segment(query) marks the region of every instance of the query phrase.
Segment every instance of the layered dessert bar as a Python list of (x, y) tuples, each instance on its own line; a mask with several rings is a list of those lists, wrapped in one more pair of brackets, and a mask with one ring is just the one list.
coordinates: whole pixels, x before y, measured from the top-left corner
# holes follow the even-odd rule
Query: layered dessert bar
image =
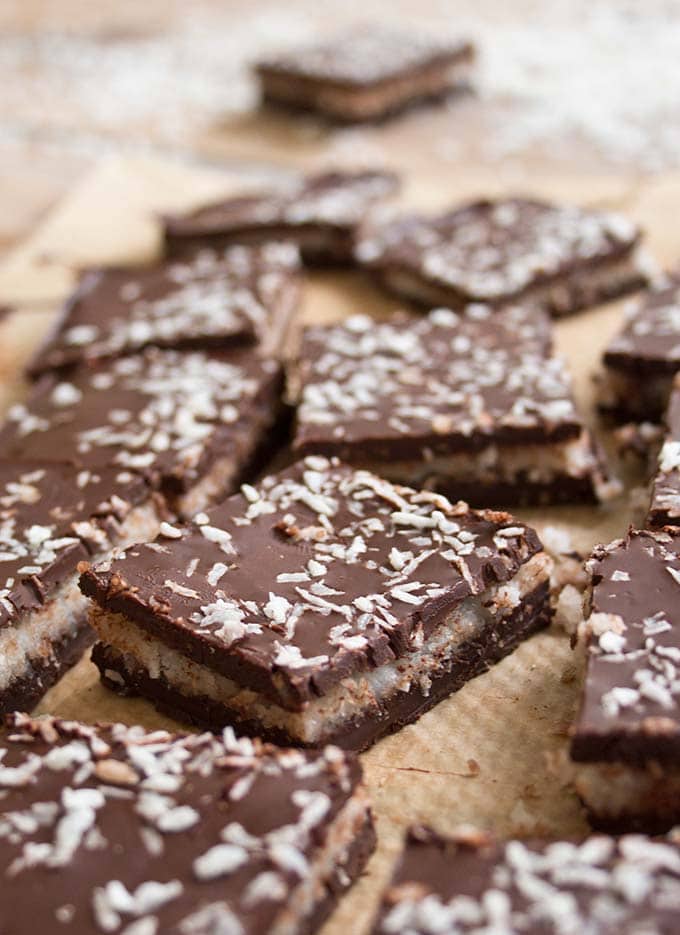
[(86, 273), (72, 297), (67, 301), (54, 330), (28, 367), (30, 375), (35, 377), (48, 370), (61, 369), (80, 362), (127, 355), (151, 346), (179, 349), (196, 348), (218, 348), (239, 344), (258, 344), (264, 356), (279, 354), (290, 321), (297, 307), (299, 296), (299, 253), (293, 245), (281, 243), (273, 243), (258, 247), (238, 247), (216, 250), (204, 248), (185, 258), (146, 267), (116, 268)]
[(539, 305), (558, 317), (621, 295), (645, 284), (647, 277), (638, 249), (641, 233), (637, 226), (622, 216), (523, 198), (478, 201), (436, 216), (415, 215), (367, 225), (358, 236), (356, 258), (388, 291), (430, 307), (442, 305), (458, 309), (473, 301), (497, 306), (522, 299)]
[(523, 640), (549, 622), (549, 579), (551, 563), (534, 532), (507, 514), (471, 511), (464, 502), (453, 505), (440, 495), (395, 486), (369, 473), (311, 456), (281, 474), (266, 479), (182, 527), (166, 528), (155, 542), (127, 550), (123, 558), (85, 570), (80, 587), (92, 600), (90, 621), (99, 638), (92, 655), (106, 684), (117, 691), (142, 695), (175, 716), (216, 730), (229, 723), (238, 731), (293, 745), (314, 746), (331, 741), (348, 749), (361, 749), (409, 722), (514, 649)]
[(343, 122), (378, 121), (417, 102), (441, 98), (469, 82), (475, 49), (469, 41), (448, 41), (426, 36), (413, 30), (403, 31), (383, 26), (372, 26), (359, 29), (260, 61), (255, 67), (264, 102), (317, 112), (328, 119)]
[(188, 515), (232, 491), (241, 476), (272, 441), (272, 428), (280, 408), (281, 371), (278, 363), (247, 350), (183, 353), (152, 348), (136, 356), (113, 359), (94, 366), (83, 364), (62, 374), (46, 374), (34, 387), (26, 402), (12, 406), (0, 434), (0, 448), (6, 457), (18, 459), (67, 460), (93, 470), (105, 464), (142, 472), (163, 493), (174, 511)]
[(412, 829), (381, 904), (371, 935), (482, 935), (570, 935), (577, 932), (599, 935), (616, 932), (622, 935), (671, 935), (680, 925), (680, 847), (674, 838), (656, 839), (628, 834), (618, 839), (599, 834), (580, 841), (494, 841), (490, 835), (469, 830), (445, 837), (425, 828)]
[(652, 832), (668, 829), (680, 820), (680, 613), (680, 538), (665, 532), (633, 531), (624, 539), (596, 549), (589, 565), (592, 581), (586, 630), (588, 662), (582, 707), (573, 732), (571, 755), (576, 771), (576, 787), (595, 826), (616, 832), (638, 828)]
[(653, 527), (680, 526), (680, 376), (675, 376), (665, 419), (666, 434), (657, 458), (655, 470), (652, 481), (650, 506), (646, 525)]
[(199, 247), (221, 248), (232, 243), (262, 243), (274, 240), (291, 242), (298, 246), (305, 261), (312, 265), (340, 265), (352, 262), (355, 230), (374, 206), (397, 190), (399, 184), (397, 175), (383, 171), (338, 172), (334, 171), (306, 177), (282, 189), (231, 198), (203, 206), (188, 214), (165, 217), (164, 222), (165, 247), (171, 256), (182, 255)]
[(331, 747), (315, 753), (278, 749), (248, 740), (236, 740), (232, 732), (186, 736), (116, 724), (93, 727), (49, 718), (34, 720), (17, 713), (7, 719), (8, 735), (0, 741), (0, 920), (2, 935), (30, 935), (34, 932), (79, 935), (309, 935), (317, 931), (342, 894), (358, 876), (374, 845), (372, 818), (357, 759)]
[(291, 395), (299, 400), (293, 449), (299, 454), (333, 455), (401, 483), (431, 488), (479, 506), (607, 499), (618, 492), (618, 485), (609, 478), (604, 460), (574, 406), (567, 364), (551, 352), (551, 324), (545, 312), (526, 306), (512, 306), (497, 311), (477, 304), (460, 313), (441, 308), (420, 319), (399, 317), (379, 323), (360, 315), (336, 325), (310, 328), (305, 332), (297, 366), (290, 377)]
[(78, 589), (78, 563), (107, 555), (114, 548), (157, 535), (162, 517), (143, 479), (125, 469), (103, 466), (95, 471), (62, 464), (0, 460), (0, 713), (33, 707), (51, 685), (77, 660), (93, 638), (87, 623), (86, 600)]
[(680, 276), (666, 278), (664, 285), (647, 292), (640, 300), (630, 303), (622, 329), (607, 346), (603, 356), (604, 376), (599, 389), (601, 410), (619, 421), (661, 421), (669, 400), (674, 375), (680, 368)]

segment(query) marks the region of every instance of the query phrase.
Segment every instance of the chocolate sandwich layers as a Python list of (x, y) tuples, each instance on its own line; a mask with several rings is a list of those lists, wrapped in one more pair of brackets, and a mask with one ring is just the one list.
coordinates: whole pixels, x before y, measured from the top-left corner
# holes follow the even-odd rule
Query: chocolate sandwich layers
[(498, 311), (477, 304), (460, 313), (441, 308), (420, 319), (401, 317), (379, 323), (359, 315), (336, 325), (306, 329), (298, 362), (289, 380), (291, 395), (299, 399), (293, 449), (299, 454), (333, 455), (398, 482), (437, 489), (451, 497), (468, 499), (474, 506), (606, 499), (618, 493), (619, 485), (608, 476), (604, 460), (574, 406), (566, 362), (551, 353), (551, 323), (545, 313), (527, 306), (511, 306)]
[(358, 875), (375, 843), (371, 815), (358, 761), (333, 747), (314, 753), (279, 749), (225, 735), (184, 736), (122, 725), (92, 727), (51, 718), (36, 720), (17, 714), (8, 718), (8, 736), (0, 741), (0, 932), (5, 935), (58, 932), (72, 935), (310, 935), (317, 930), (342, 894)]
[(666, 433), (656, 461), (656, 467), (652, 480), (651, 494), (647, 525), (651, 527), (680, 526), (680, 375), (675, 376), (665, 419)]
[(332, 120), (351, 122), (379, 120), (414, 103), (442, 97), (469, 81), (475, 48), (467, 41), (446, 42), (414, 32), (375, 26), (366, 27), (259, 62), (255, 68), (264, 101), (316, 112)]
[(414, 829), (410, 834), (390, 884), (385, 892), (371, 935), (475, 935), (485, 933), (503, 935), (612, 935), (672, 935), (680, 924), (680, 847), (675, 839), (653, 839), (640, 835), (626, 835), (617, 839), (598, 834), (580, 842), (560, 841), (548, 842), (512, 840), (501, 843), (480, 832), (462, 832), (445, 838), (427, 829)]
[(26, 402), (12, 406), (0, 434), (0, 448), (6, 457), (17, 459), (67, 460), (91, 470), (106, 464), (143, 473), (165, 495), (173, 509), (187, 516), (231, 491), (244, 470), (251, 465), (263, 446), (271, 443), (272, 428), (280, 408), (281, 371), (278, 362), (255, 354), (249, 349), (218, 352), (178, 352), (152, 348), (140, 354), (106, 361), (94, 366), (84, 364), (59, 375), (47, 374), (35, 385)]
[(587, 672), (581, 710), (573, 732), (571, 754), (576, 770), (576, 787), (587, 808), (592, 824), (613, 831), (640, 829), (654, 832), (667, 829), (680, 821), (680, 645), (680, 538), (665, 532), (635, 531), (607, 546), (597, 547), (588, 566), (593, 579), (586, 625), (588, 653)]
[(238, 731), (293, 745), (314, 746), (331, 740), (344, 748), (361, 749), (411, 720), (517, 647), (518, 643), (549, 622), (548, 582), (551, 564), (535, 533), (505, 513), (477, 512), (434, 493), (413, 491), (320, 457), (312, 457), (238, 494), (186, 526), (166, 526), (156, 541), (127, 550), (124, 557), (86, 570), (80, 587), (92, 600), (90, 621), (98, 636), (93, 656), (106, 684), (120, 692), (141, 694), (174, 715), (215, 729), (230, 723)]
[(496, 306), (519, 300), (535, 302), (558, 317), (615, 297), (645, 284), (647, 277), (639, 252), (640, 230), (625, 217), (523, 198), (478, 201), (437, 216), (409, 216), (367, 225), (358, 236), (356, 259), (393, 293), (428, 306), (444, 305), (458, 310), (469, 302), (481, 302)]
[(54, 330), (29, 366), (29, 373), (35, 377), (48, 370), (60, 369), (79, 362), (132, 354), (150, 346), (180, 349), (194, 348), (217, 348), (239, 344), (258, 344), (263, 356), (279, 354), (288, 325), (297, 307), (299, 296), (299, 253), (293, 245), (281, 243), (271, 243), (260, 247), (234, 247), (225, 250), (201, 249), (188, 258), (149, 266), (94, 271), (85, 274), (77, 290), (67, 302)]
[(399, 184), (397, 175), (383, 171), (338, 172), (334, 171), (303, 178), (283, 189), (230, 198), (206, 205), (187, 214), (167, 217), (163, 220), (166, 251), (173, 256), (182, 255), (199, 247), (223, 247), (231, 243), (262, 243), (273, 240), (290, 242), (298, 246), (305, 261), (312, 265), (329, 265), (346, 264), (352, 262), (355, 230), (374, 206), (397, 190)]
[(114, 548), (157, 535), (161, 518), (144, 480), (126, 469), (103, 466), (95, 471), (62, 464), (0, 460), (0, 713), (18, 709), (30, 709), (67, 668), (76, 662), (93, 637), (87, 623), (86, 600), (78, 589), (78, 563), (106, 555)]
[(599, 404), (602, 411), (621, 421), (661, 421), (668, 403), (674, 376), (680, 369), (680, 276), (666, 277), (664, 285), (650, 291), (628, 306), (624, 326), (608, 345), (603, 356), (604, 376), (599, 389)]

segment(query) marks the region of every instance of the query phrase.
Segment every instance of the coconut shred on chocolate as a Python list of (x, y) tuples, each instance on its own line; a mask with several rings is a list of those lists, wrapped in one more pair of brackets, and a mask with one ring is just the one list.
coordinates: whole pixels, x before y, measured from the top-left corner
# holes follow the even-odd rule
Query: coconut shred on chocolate
[(459, 313), (441, 308), (420, 319), (399, 316), (380, 324), (364, 316), (355, 316), (337, 325), (307, 328), (296, 367), (292, 370), (289, 388), (298, 401), (294, 448), (299, 454), (333, 455), (401, 483), (432, 488), (455, 498), (465, 498), (475, 506), (607, 499), (619, 492), (618, 484), (609, 477), (604, 459), (576, 410), (566, 363), (551, 352), (551, 324), (545, 313), (525, 305), (496, 310), (476, 304)]
[(634, 531), (624, 539), (596, 549), (589, 564), (592, 581), (589, 615), (585, 625), (588, 650), (587, 674), (581, 710), (574, 729), (571, 753), (577, 772), (575, 784), (595, 825), (613, 831), (641, 829), (653, 832), (670, 828), (680, 820), (680, 615), (680, 538), (669, 532)]
[(344, 892), (360, 873), (375, 841), (369, 805), (358, 760), (332, 747), (313, 753), (278, 749), (245, 739), (236, 740), (232, 732), (187, 736), (120, 724), (93, 726), (50, 718), (35, 720), (17, 713), (7, 719), (7, 734), (0, 742), (0, 927), (2, 935), (62, 934), (71, 935), (307, 935), (316, 932)]
[(680, 369), (680, 275), (666, 277), (663, 283), (627, 306), (625, 324), (607, 347), (603, 355), (604, 373), (599, 390), (599, 408), (618, 421), (661, 421), (669, 401), (674, 376)]
[(70, 465), (41, 462), (21, 462), (2, 460), (0, 464), (0, 714), (18, 708), (29, 710), (72, 664), (80, 658), (92, 635), (86, 621), (86, 601), (78, 589), (78, 562), (109, 555), (111, 549), (157, 535), (161, 518), (144, 479), (122, 468), (78, 469)]
[(160, 488), (175, 511), (189, 515), (232, 491), (244, 473), (272, 441), (272, 427), (280, 410), (281, 369), (276, 361), (256, 355), (249, 349), (217, 352), (179, 352), (152, 348), (142, 353), (91, 365), (83, 364), (61, 374), (47, 374), (36, 383), (26, 402), (12, 406), (0, 434), (0, 448), (8, 458), (23, 459), (66, 460), (91, 470), (108, 464), (143, 473), (154, 487)]
[(164, 222), (165, 247), (171, 256), (181, 256), (200, 247), (222, 248), (231, 243), (262, 243), (273, 240), (287, 241), (299, 247), (305, 262), (311, 265), (340, 265), (352, 263), (355, 231), (371, 209), (398, 189), (399, 181), (395, 174), (384, 171), (339, 172), (333, 171), (305, 177), (281, 189), (234, 197), (203, 206), (187, 214), (165, 217)]
[(534, 302), (558, 317), (618, 296), (644, 285), (647, 278), (638, 249), (641, 233), (637, 226), (622, 216), (523, 198), (477, 201), (436, 216), (412, 215), (367, 225), (358, 235), (356, 258), (390, 292), (428, 306), (443, 305), (458, 309), (470, 302), (482, 302), (496, 306), (521, 299)]
[(201, 249), (184, 259), (149, 266), (92, 271), (84, 275), (76, 291), (66, 304), (55, 329), (29, 365), (29, 374), (33, 376), (81, 362), (128, 355), (150, 346), (179, 349), (218, 348), (240, 344), (255, 345), (264, 356), (278, 354), (299, 298), (299, 253), (291, 244), (272, 243), (256, 248), (239, 246), (224, 250)]
[(596, 834), (581, 841), (495, 840), (489, 835), (472, 829), (444, 836), (423, 827), (411, 830), (391, 881), (385, 892), (371, 935), (458, 935), (492, 933), (500, 935), (611, 935), (673, 935), (680, 923), (680, 847), (676, 836), (657, 839), (628, 834), (618, 839)]
[(264, 102), (317, 112), (328, 119), (344, 122), (377, 121), (416, 103), (441, 98), (468, 84), (475, 53), (473, 45), (467, 41), (448, 41), (411, 30), (405, 31), (378, 25), (354, 29), (350, 32), (260, 61), (255, 67)]
[(125, 556), (84, 572), (80, 587), (92, 600), (90, 621), (99, 638), (93, 655), (106, 685), (124, 693), (139, 693), (174, 715), (214, 729), (229, 723), (242, 732), (296, 745), (311, 746), (330, 741), (357, 750), (409, 722), (514, 649), (518, 643), (550, 621), (548, 591), (551, 563), (534, 532), (506, 513), (473, 511), (464, 503), (452, 504), (441, 495), (395, 486), (371, 474), (321, 457), (309, 457), (286, 471), (249, 487), (187, 526), (166, 526), (154, 542), (127, 550)]

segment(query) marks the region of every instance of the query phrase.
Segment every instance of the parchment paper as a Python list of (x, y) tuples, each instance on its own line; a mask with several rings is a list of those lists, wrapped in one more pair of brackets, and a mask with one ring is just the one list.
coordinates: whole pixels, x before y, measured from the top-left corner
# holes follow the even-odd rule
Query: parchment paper
[[(362, 757), (377, 819), (380, 846), (367, 871), (324, 928), (324, 935), (366, 932), (381, 885), (387, 879), (405, 826), (426, 821), (444, 832), (466, 822), (505, 834), (575, 835), (586, 829), (578, 802), (556, 765), (566, 746), (568, 729), (577, 704), (582, 674), (581, 662), (562, 633), (552, 630), (532, 638), (506, 660), (394, 736), (385, 739)], [(0, 321), (0, 405), (4, 407), (23, 393), (21, 367), (51, 321), (56, 307), (72, 285), (75, 268), (86, 264), (149, 260), (159, 248), (154, 215), (163, 210), (184, 208), (242, 186), (243, 177), (171, 162), (137, 159), (106, 163), (91, 175), (0, 268), (0, 303), (15, 302), (16, 310)], [(471, 168), (432, 176), (424, 173), (411, 177), (402, 200), (408, 205), (443, 206), (472, 195), (515, 190), (625, 210), (647, 227), (649, 248), (663, 265), (680, 260), (680, 176), (665, 176), (646, 183), (622, 177), (547, 175), (529, 170), (509, 180), (489, 169)], [(100, 687), (93, 667), (86, 658), (50, 692), (37, 710), (91, 721), (112, 719), (149, 726), (176, 726), (142, 701), (120, 699)], [(621, 302), (557, 323), (557, 346), (569, 358), (579, 400), (591, 419), (591, 374), (597, 370), (600, 352), (621, 317)], [(358, 310), (383, 315), (398, 307), (355, 272), (311, 275), (305, 289), (302, 318), (306, 322), (329, 320)], [(556, 524), (568, 528), (580, 550), (623, 534), (631, 517), (626, 496), (606, 508), (561, 508), (521, 511), (521, 517), (537, 525)]]

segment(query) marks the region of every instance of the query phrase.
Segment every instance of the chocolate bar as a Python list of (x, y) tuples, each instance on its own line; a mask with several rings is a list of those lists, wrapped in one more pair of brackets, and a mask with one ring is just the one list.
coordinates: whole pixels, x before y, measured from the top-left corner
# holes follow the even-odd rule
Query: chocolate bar
[(203, 249), (184, 259), (143, 267), (100, 270), (85, 274), (73, 296), (67, 302), (55, 329), (29, 365), (29, 375), (36, 377), (48, 370), (61, 369), (80, 362), (132, 354), (150, 346), (179, 349), (210, 348), (259, 343), (263, 356), (278, 354), (299, 298), (299, 254), (291, 244), (271, 243), (258, 248)]
[(385, 892), (371, 935), (482, 935), (565, 935), (578, 932), (601, 935), (615, 931), (623, 935), (674, 933), (680, 922), (680, 847), (676, 838), (653, 839), (640, 835), (627, 835), (618, 839), (596, 834), (582, 841), (496, 841), (488, 834), (468, 830), (444, 837), (427, 828), (412, 829), (390, 883)]
[(527, 306), (513, 306), (497, 311), (476, 304), (459, 313), (441, 308), (420, 319), (401, 317), (379, 323), (360, 315), (335, 325), (306, 330), (297, 367), (290, 380), (291, 392), (299, 401), (293, 449), (299, 454), (333, 455), (400, 483), (431, 488), (477, 506), (607, 499), (618, 492), (618, 485), (609, 478), (603, 458), (575, 408), (565, 362), (551, 353), (551, 323), (544, 312)]
[(82, 365), (61, 375), (46, 374), (35, 386), (27, 401), (10, 407), (5, 425), (0, 431), (0, 448), (8, 458), (23, 459), (66, 460), (92, 470), (108, 464), (141, 472), (164, 493), (174, 511), (188, 515), (232, 491), (245, 470), (252, 466), (265, 444), (271, 445), (271, 429), (280, 410), (281, 367), (274, 360), (261, 357), (250, 351), (180, 353), (152, 348), (138, 355), (110, 360), (95, 366)]
[(618, 421), (662, 421), (669, 399), (674, 375), (680, 368), (680, 276), (666, 278), (663, 285), (650, 291), (637, 301), (631, 302), (626, 311), (626, 321), (620, 332), (609, 344), (603, 355), (604, 377), (599, 390), (599, 405), (601, 410)]
[(305, 261), (311, 265), (344, 265), (352, 262), (355, 230), (373, 206), (396, 191), (399, 184), (397, 176), (390, 172), (363, 171), (359, 172), (329, 172), (304, 178), (280, 191), (271, 191), (231, 198), (204, 206), (188, 214), (164, 218), (165, 249), (172, 256), (182, 255), (199, 247), (222, 248), (231, 243), (261, 243), (273, 240), (292, 242), (298, 246)]
[(292, 745), (314, 746), (331, 741), (348, 749), (361, 749), (409, 722), (514, 649), (518, 643), (549, 622), (549, 561), (535, 533), (505, 513), (477, 512), (432, 493), (410, 490), (320, 457), (309, 457), (281, 474), (264, 479), (257, 488), (250, 486), (189, 525), (165, 530), (155, 542), (127, 550), (124, 558), (85, 570), (80, 587), (93, 600), (90, 621), (98, 636), (93, 656), (107, 686), (124, 693), (140, 694), (175, 716), (216, 730), (229, 723), (241, 732)]
[(333, 121), (346, 122), (378, 121), (415, 103), (441, 98), (468, 84), (475, 53), (473, 45), (467, 41), (444, 41), (415, 32), (375, 26), (356, 29), (326, 41), (312, 44), (259, 62), (255, 67), (264, 102), (316, 112)]
[(8, 736), (0, 741), (0, 931), (5, 935), (58, 932), (67, 935), (255, 935), (309, 935), (316, 932), (343, 893), (359, 874), (375, 843), (371, 814), (358, 760), (333, 747), (314, 753), (279, 749), (248, 740), (236, 740), (233, 734), (186, 736), (116, 724), (95, 727), (49, 718), (34, 720), (18, 713), (7, 719)]
[(680, 591), (680, 538), (667, 532), (633, 531), (626, 538), (595, 549), (589, 567), (592, 580), (588, 619), (585, 624), (588, 660), (582, 707), (572, 735), (571, 756), (576, 769), (576, 787), (595, 826), (615, 832), (639, 829), (654, 832), (668, 829), (680, 820), (680, 635), (679, 597)]
[(95, 471), (62, 464), (0, 460), (0, 714), (19, 708), (29, 710), (72, 664), (78, 659), (93, 637), (86, 621), (86, 600), (78, 589), (78, 563), (107, 555), (113, 547), (122, 547), (140, 539), (155, 537), (162, 518), (143, 478), (124, 469), (103, 466)]
[(368, 225), (358, 235), (356, 258), (389, 292), (430, 307), (441, 305), (458, 310), (472, 301), (497, 306), (520, 300), (536, 303), (558, 317), (621, 295), (645, 284), (647, 276), (637, 248), (642, 234), (632, 222), (621, 216), (522, 198), (478, 201), (436, 216), (410, 216)]
[(666, 434), (657, 458), (655, 471), (652, 481), (651, 497), (647, 523), (649, 527), (680, 526), (680, 376), (675, 376), (665, 420), (666, 426)]

